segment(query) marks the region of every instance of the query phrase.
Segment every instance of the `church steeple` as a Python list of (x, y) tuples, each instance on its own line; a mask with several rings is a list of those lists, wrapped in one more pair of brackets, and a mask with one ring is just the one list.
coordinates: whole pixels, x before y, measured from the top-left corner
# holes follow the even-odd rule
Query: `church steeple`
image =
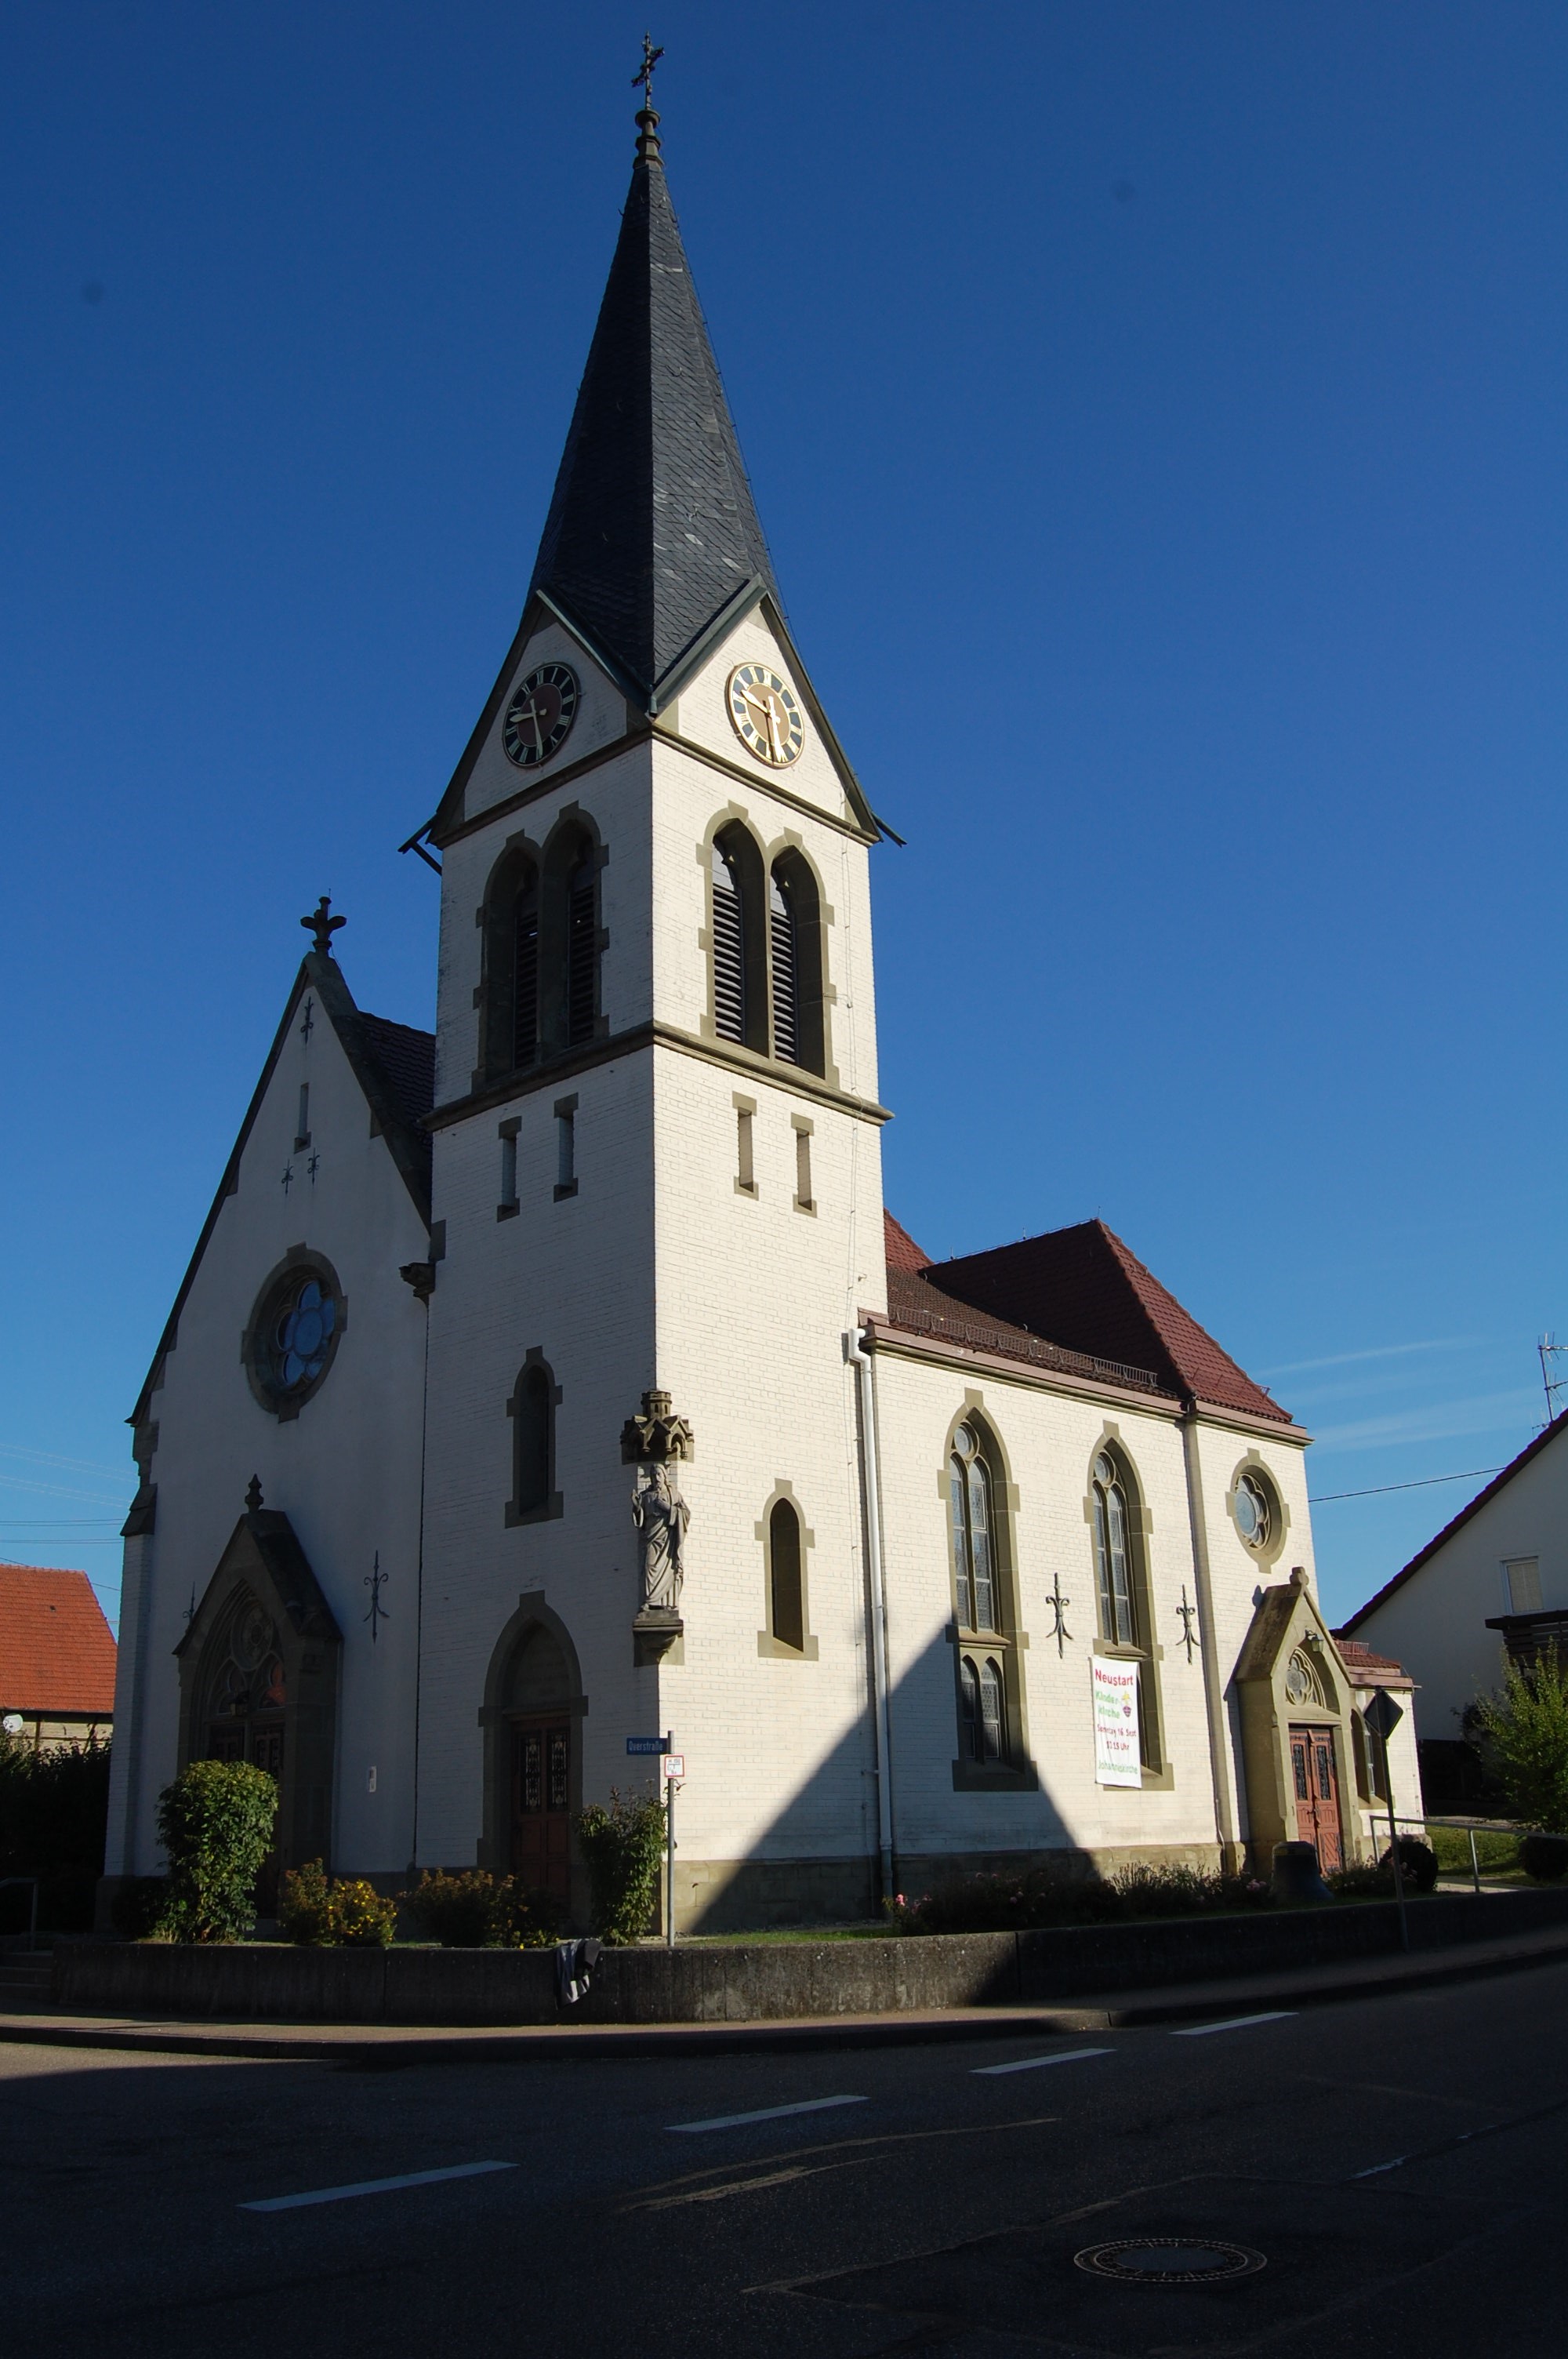
[(640, 113), (637, 154), (619, 237), (530, 585), (614, 661), (653, 711), (677, 665), (761, 589), (778, 601), (772, 566), (669, 194), (657, 135), (658, 115), (646, 103)]

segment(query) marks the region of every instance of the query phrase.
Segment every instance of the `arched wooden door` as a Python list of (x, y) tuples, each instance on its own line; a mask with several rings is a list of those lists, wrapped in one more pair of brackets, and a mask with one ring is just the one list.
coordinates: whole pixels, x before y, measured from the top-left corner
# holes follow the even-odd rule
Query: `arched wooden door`
[(514, 1731), (510, 1863), (513, 1873), (528, 1888), (548, 1891), (564, 1901), (568, 1897), (570, 1846), (570, 1720), (556, 1718), (516, 1722)]
[(1298, 1840), (1314, 1843), (1322, 1873), (1327, 1874), (1342, 1868), (1345, 1863), (1334, 1729), (1327, 1727), (1313, 1728), (1292, 1727), (1290, 1733), (1292, 1779)]

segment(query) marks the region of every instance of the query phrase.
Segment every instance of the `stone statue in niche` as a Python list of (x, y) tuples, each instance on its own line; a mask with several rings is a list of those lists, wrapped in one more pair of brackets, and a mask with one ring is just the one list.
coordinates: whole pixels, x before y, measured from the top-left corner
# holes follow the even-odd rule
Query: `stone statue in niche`
[(641, 1603), (633, 1620), (634, 1662), (640, 1666), (655, 1665), (668, 1656), (675, 1663), (681, 1660), (683, 1624), (679, 1609), (685, 1572), (685, 1540), (691, 1510), (681, 1494), (676, 1470), (678, 1462), (695, 1457), (694, 1439), (689, 1422), (674, 1413), (670, 1394), (654, 1388), (643, 1394), (641, 1412), (627, 1420), (622, 1431), (622, 1460), (636, 1468), (631, 1512), (639, 1540), (641, 1566)]
[(684, 1574), (684, 1541), (691, 1510), (679, 1491), (671, 1465), (656, 1462), (650, 1466), (639, 1466), (632, 1504), (632, 1516), (639, 1535), (642, 1558), (642, 1609), (678, 1614)]

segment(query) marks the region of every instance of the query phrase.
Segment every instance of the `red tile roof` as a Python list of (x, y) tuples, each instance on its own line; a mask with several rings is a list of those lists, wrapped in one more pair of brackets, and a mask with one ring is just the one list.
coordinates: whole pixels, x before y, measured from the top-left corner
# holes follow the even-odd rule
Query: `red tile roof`
[(1341, 1631), (1332, 1633), (1346, 1671), (1357, 1685), (1414, 1685), (1401, 1664), (1375, 1651), (1361, 1642), (1346, 1636)]
[(895, 1260), (892, 1231), (910, 1247), (905, 1233), (890, 1222), (889, 1269), (912, 1268), (943, 1294), (1071, 1353), (1150, 1373), (1160, 1389), (1211, 1405), (1289, 1424), (1289, 1414), (1245, 1373), (1106, 1225), (1099, 1220), (939, 1264)]
[(114, 1710), (116, 1645), (85, 1571), (0, 1563), (0, 1709), (46, 1715), (57, 1714), (110, 1719)]
[(1464, 1507), (1411, 1560), (1347, 1620), (1346, 1631), (1353, 1631), (1398, 1590), (1515, 1476), (1530, 1461), (1568, 1424), (1568, 1411), (1563, 1413), (1545, 1428)]
[(930, 1259), (890, 1212), (884, 1210), (885, 1258), (888, 1270), (915, 1274), (930, 1266)]

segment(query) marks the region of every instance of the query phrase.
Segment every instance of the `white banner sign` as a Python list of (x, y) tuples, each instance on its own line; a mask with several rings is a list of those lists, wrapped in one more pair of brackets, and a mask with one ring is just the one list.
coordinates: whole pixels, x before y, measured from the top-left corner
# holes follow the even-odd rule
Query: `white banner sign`
[(1137, 1788), (1142, 1786), (1138, 1703), (1138, 1672), (1136, 1664), (1097, 1657), (1090, 1658), (1095, 1733), (1097, 1782), (1104, 1786)]

